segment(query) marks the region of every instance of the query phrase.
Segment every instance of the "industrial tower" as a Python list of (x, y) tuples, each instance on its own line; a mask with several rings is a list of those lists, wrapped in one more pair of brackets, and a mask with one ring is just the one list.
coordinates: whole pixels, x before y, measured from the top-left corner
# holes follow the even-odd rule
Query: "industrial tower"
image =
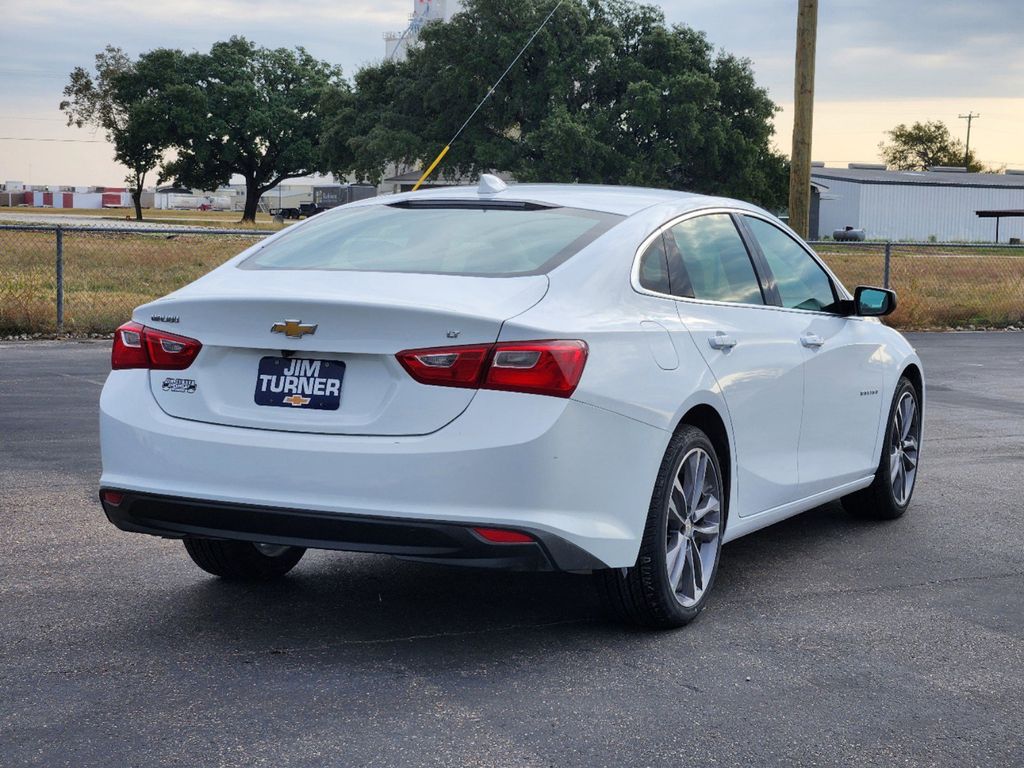
[(413, 9), (408, 25), (403, 32), (389, 32), (384, 35), (386, 60), (400, 61), (405, 59), (409, 47), (417, 42), (420, 31), (426, 24), (436, 21), (447, 21), (453, 15), (461, 10), (461, 0), (413, 0)]

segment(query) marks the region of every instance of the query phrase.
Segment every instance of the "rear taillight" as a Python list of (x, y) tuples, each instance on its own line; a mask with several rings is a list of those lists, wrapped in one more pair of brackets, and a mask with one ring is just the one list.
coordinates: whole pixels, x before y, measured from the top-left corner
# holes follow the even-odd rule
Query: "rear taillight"
[(415, 380), (425, 384), (509, 391), (563, 397), (570, 397), (579, 383), (589, 351), (585, 342), (573, 340), (506, 342), (484, 346), (480, 345), (411, 350), (398, 353), (397, 359)]
[(128, 322), (115, 331), (111, 362), (113, 370), (124, 369), (185, 370), (192, 364), (202, 347), (201, 343), (197, 340), (144, 326), (135, 322)]
[(583, 341), (542, 341), (519, 343), (502, 343), (495, 346), (483, 388), (566, 397), (571, 396), (579, 382), (586, 362), (588, 349)]
[(482, 346), (465, 346), (404, 351), (397, 355), (398, 360), (414, 379), (421, 383), (454, 387), (478, 388), (480, 386), (481, 374), (491, 350), (490, 344)]
[(128, 322), (115, 330), (111, 364), (113, 369), (148, 368), (150, 364), (149, 357), (143, 339), (145, 327), (135, 322)]

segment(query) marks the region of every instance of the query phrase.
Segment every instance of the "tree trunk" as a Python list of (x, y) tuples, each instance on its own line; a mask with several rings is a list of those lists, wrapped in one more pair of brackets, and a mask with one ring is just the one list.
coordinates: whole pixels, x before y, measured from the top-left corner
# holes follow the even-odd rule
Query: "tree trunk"
[(246, 178), (246, 196), (242, 220), (242, 223), (255, 223), (255, 219), (262, 190), (254, 178)]
[(135, 213), (135, 220), (141, 222), (143, 219), (141, 202), (141, 198), (145, 181), (146, 171), (149, 169), (144, 169), (140, 171), (134, 171), (132, 175), (125, 180), (130, 183), (130, 193), (132, 197)]
[(134, 206), (136, 221), (142, 221), (143, 219), (141, 202), (142, 190), (141, 186), (137, 186), (131, 190), (131, 194)]

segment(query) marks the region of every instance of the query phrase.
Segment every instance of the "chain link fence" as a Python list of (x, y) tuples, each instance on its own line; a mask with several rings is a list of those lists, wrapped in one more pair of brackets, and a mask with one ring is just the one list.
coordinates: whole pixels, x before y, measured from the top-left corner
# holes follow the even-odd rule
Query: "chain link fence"
[[(237, 230), (73, 227), (0, 225), (0, 335), (109, 333), (128, 318), (135, 307), (185, 285), (261, 239), (268, 234)], [(899, 293), (899, 309), (885, 321), (902, 328), (1024, 327), (1024, 247), (1003, 245), (815, 241), (812, 245), (849, 289), (859, 285), (890, 286)]]
[(128, 318), (135, 307), (182, 287), (269, 234), (228, 230), (135, 228), (37, 227), (0, 225), (0, 335), (31, 333), (67, 333), (76, 334), (109, 333)]
[(859, 285), (873, 285), (893, 288), (898, 293), (898, 310), (885, 321), (897, 327), (908, 329), (992, 327), (1024, 327), (1024, 246), (989, 244), (813, 241), (811, 245), (850, 290)]

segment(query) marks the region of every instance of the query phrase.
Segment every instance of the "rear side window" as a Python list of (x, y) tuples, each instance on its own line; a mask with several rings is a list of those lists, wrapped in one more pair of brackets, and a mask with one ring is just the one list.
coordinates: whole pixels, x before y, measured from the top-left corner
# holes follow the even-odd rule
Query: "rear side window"
[(671, 288), (667, 255), (663, 238), (659, 235), (643, 254), (640, 261), (639, 281), (642, 288), (664, 294), (671, 294)]
[(477, 204), (472, 201), (429, 201), (345, 208), (321, 215), (263, 248), (238, 265), (246, 269), (323, 270), (401, 272), (486, 276), (508, 276), (544, 273), (566, 260), (620, 221), (620, 216), (573, 208), (549, 208), (519, 203)]
[(689, 283), (688, 291), (694, 298), (733, 303), (764, 304), (760, 285), (745, 245), (729, 214), (710, 214), (685, 220), (670, 229), (669, 233), (678, 250)]
[(757, 241), (775, 279), (783, 307), (818, 311), (833, 305), (836, 299), (830, 279), (818, 263), (791, 237), (782, 230), (770, 223), (761, 219), (747, 216), (744, 220)]

